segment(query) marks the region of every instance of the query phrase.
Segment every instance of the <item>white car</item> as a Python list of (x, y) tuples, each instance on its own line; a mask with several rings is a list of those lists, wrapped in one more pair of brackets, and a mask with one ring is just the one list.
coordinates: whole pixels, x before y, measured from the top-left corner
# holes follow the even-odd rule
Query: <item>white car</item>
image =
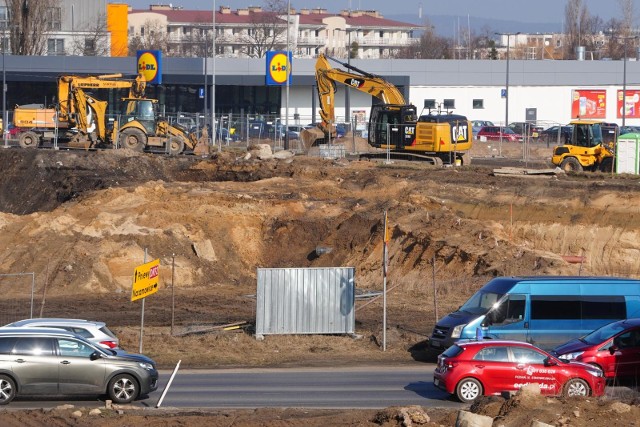
[(25, 319), (5, 325), (4, 327), (52, 328), (61, 329), (76, 333), (87, 340), (104, 348), (111, 349), (119, 349), (119, 340), (113, 332), (108, 328), (104, 322), (95, 321), (91, 321), (80, 319), (52, 318), (35, 318), (33, 319)]

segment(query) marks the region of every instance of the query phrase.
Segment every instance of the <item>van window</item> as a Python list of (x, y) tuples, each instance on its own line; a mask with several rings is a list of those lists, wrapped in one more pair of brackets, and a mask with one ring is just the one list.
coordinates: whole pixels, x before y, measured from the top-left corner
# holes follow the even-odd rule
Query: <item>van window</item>
[(491, 292), (483, 292), (479, 291), (470, 298), (459, 310), (465, 312), (472, 314), (485, 314), (501, 299), (503, 295), (497, 293)]
[(537, 320), (560, 319), (621, 319), (626, 318), (626, 304), (623, 296), (587, 296), (583, 297), (573, 296), (531, 296), (531, 320)]
[(497, 325), (501, 324), (518, 322), (524, 319), (526, 302), (526, 296), (514, 294), (513, 295), (509, 295), (503, 300), (493, 309), (488, 314), (488, 324)]
[(48, 356), (53, 354), (53, 343), (51, 338), (41, 337), (22, 337), (17, 340), (14, 348), (11, 354), (20, 355)]

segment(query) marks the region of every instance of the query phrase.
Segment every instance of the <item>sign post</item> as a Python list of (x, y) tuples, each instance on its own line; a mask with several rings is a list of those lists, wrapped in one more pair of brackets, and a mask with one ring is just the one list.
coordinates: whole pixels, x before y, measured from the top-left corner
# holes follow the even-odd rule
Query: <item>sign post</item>
[(135, 268), (134, 272), (131, 299), (132, 302), (142, 298), (141, 317), (141, 322), (139, 346), (139, 353), (142, 353), (143, 334), (144, 322), (144, 303), (146, 297), (155, 293), (158, 291), (159, 273), (159, 258), (147, 263), (146, 262), (146, 249), (145, 252), (145, 264), (140, 265)]

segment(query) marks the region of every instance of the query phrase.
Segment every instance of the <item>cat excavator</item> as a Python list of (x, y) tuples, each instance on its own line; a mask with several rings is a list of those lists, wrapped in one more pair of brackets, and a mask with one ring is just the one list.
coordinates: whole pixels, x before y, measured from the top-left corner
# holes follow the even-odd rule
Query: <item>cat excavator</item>
[[(171, 154), (179, 154), (187, 147), (193, 150), (199, 142), (195, 135), (191, 134), (183, 127), (170, 124), (164, 119), (158, 117), (157, 108), (157, 100), (145, 98), (146, 81), (141, 73), (134, 79), (123, 79), (121, 74), (94, 76), (80, 76), (70, 75), (60, 76), (57, 81), (57, 103), (54, 108), (46, 108), (42, 105), (30, 104), (16, 107), (14, 114), (14, 126), (19, 129), (18, 138), (20, 146), (24, 148), (36, 148), (45, 140), (55, 140), (68, 147), (89, 148), (119, 144), (125, 148), (141, 151), (148, 147), (162, 147)], [(108, 103), (95, 97), (87, 92), (99, 89), (129, 89), (128, 97), (122, 99), (125, 107), (119, 124), (116, 120), (110, 130), (107, 126), (107, 111)]]
[[(337, 83), (369, 94), (379, 102), (372, 104), (368, 128), (368, 144), (379, 149), (388, 149), (393, 157), (425, 160), (437, 165), (448, 164), (470, 164), (470, 158), (466, 153), (470, 150), (472, 142), (471, 124), (465, 116), (450, 114), (428, 114), (418, 117), (416, 107), (406, 102), (404, 96), (398, 88), (381, 77), (361, 70), (351, 65), (325, 55), (321, 54), (317, 57), (315, 74), (319, 99), (321, 121), (316, 129), (308, 129), (300, 134), (307, 148), (335, 137), (335, 95)], [(329, 59), (347, 68), (348, 71), (332, 67)]]

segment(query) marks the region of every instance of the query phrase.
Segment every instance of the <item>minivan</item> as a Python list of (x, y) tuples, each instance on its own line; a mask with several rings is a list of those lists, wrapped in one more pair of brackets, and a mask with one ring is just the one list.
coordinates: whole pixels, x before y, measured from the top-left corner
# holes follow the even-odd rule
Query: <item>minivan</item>
[(640, 280), (608, 277), (540, 276), (526, 277), (498, 277), (487, 283), (456, 311), (438, 320), (429, 341), (430, 348), (443, 351), (460, 339), (486, 338), (525, 341), (547, 350), (551, 349), (574, 338), (580, 337), (610, 322), (638, 316), (640, 312)]
[(129, 403), (135, 399), (156, 390), (158, 385), (158, 374), (154, 361), (145, 356), (136, 354), (120, 353), (101, 347), (86, 340), (79, 335), (65, 330), (50, 328), (30, 328), (2, 327), (0, 331), (0, 405), (7, 405), (17, 396), (50, 395), (107, 395), (116, 403)]

